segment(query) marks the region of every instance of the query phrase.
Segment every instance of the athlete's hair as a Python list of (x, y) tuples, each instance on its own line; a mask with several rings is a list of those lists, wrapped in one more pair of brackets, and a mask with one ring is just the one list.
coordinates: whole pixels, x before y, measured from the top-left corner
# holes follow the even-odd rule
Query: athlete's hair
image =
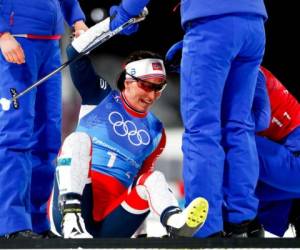
[(163, 58), (158, 54), (153, 52), (141, 50), (140, 51), (136, 51), (130, 54), (125, 60), (123, 64), (123, 69), (120, 73), (117, 80), (117, 87), (120, 91), (124, 90), (125, 86), (124, 81), (125, 83), (126, 73), (125, 68), (127, 64), (132, 62), (144, 59), (159, 59), (163, 60)]

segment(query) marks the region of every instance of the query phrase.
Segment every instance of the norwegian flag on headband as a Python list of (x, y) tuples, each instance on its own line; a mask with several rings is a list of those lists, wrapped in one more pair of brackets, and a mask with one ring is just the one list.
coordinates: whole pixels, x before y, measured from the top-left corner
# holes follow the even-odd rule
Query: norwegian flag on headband
[(163, 62), (161, 59), (151, 58), (147, 58), (131, 62), (126, 65), (125, 69), (128, 74), (126, 74), (126, 78), (131, 78), (130, 74), (131, 75), (133, 75), (136, 77), (142, 77), (149, 76), (156, 77), (154, 76), (161, 77), (166, 77), (166, 74)]
[(160, 70), (161, 71), (162, 70), (162, 66), (161, 63), (157, 62), (156, 63), (152, 63), (152, 66), (153, 70)]

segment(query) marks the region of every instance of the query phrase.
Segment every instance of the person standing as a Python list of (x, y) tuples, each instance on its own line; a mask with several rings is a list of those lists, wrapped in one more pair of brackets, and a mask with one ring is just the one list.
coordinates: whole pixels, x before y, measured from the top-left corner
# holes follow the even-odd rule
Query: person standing
[(209, 217), (202, 230), (196, 233), (196, 237), (207, 237), (217, 235), (224, 229), (227, 237), (241, 237), (246, 236), (248, 222), (256, 217), (258, 201), (254, 194), (259, 172), (259, 168), (254, 133), (254, 122), (251, 117), (251, 109), (259, 67), (264, 54), (265, 42), (264, 22), (267, 16), (263, 0), (249, 1), (227, 1), (217, 0), (209, 1), (187, 0), (181, 2), (181, 22), (185, 32), (183, 43), (183, 51), (181, 65), (181, 110), (184, 127), (183, 142), (183, 175), (187, 204), (195, 197), (200, 195), (208, 199), (210, 206)]
[[(247, 233), (248, 237), (264, 237), (264, 229), (278, 236), (282, 237), (288, 228), (290, 223), (294, 227), (296, 237), (300, 237), (300, 224), (299, 201), (300, 196), (299, 192), (300, 164), (299, 152), (300, 128), (300, 106), (297, 100), (271, 72), (262, 66), (260, 68), (257, 79), (252, 109), (252, 115), (255, 122), (255, 128), (256, 134), (255, 138), (259, 160), (259, 179), (256, 188), (256, 193), (259, 203), (257, 215), (256, 219), (249, 224)], [(181, 41), (172, 46), (168, 51), (166, 55), (166, 64), (169, 71), (180, 73), (180, 64), (183, 42)]]
[[(1, 186), (0, 199), (0, 236), (8, 238), (36, 238), (38, 234), (48, 237), (49, 223), (46, 213), (47, 203), (53, 184), (55, 166), (54, 161), (61, 144), (61, 74), (56, 74), (36, 89), (32, 90), (14, 103), (14, 107), (6, 112), (0, 110), (0, 182)], [(10, 99), (11, 95), (23, 90), (61, 65), (60, 56), (59, 40), (64, 31), (64, 18), (74, 29), (75, 35), (79, 34), (80, 30), (86, 30), (87, 28), (84, 22), (85, 18), (77, 0), (49, 0), (45, 1), (35, 0), (0, 0), (0, 72), (1, 78), (0, 91), (4, 98)]]

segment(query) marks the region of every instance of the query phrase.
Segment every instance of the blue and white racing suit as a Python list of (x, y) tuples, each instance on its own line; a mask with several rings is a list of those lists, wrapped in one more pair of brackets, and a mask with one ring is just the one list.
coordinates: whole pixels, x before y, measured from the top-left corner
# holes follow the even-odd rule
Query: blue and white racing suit
[[(142, 199), (137, 195), (135, 187), (136, 182), (142, 182), (154, 169), (154, 163), (164, 148), (166, 140), (163, 125), (152, 112), (137, 112), (130, 108), (120, 92), (112, 89), (108, 83), (94, 71), (89, 58), (85, 56), (70, 66), (71, 75), (74, 83), (82, 98), (83, 108), (88, 108), (89, 112), (81, 118), (76, 131), (88, 133), (92, 143), (92, 156), (90, 172), (91, 185), (86, 185), (82, 197), (82, 214), (88, 232), (95, 237), (130, 237), (136, 231), (148, 214), (149, 210), (148, 201)], [(54, 223), (57, 231), (60, 232), (61, 216), (58, 205), (58, 193), (57, 182), (55, 182), (53, 204), (51, 208)], [(70, 59), (75, 57), (78, 53), (70, 46), (67, 51)], [(127, 211), (121, 204), (126, 203)]]

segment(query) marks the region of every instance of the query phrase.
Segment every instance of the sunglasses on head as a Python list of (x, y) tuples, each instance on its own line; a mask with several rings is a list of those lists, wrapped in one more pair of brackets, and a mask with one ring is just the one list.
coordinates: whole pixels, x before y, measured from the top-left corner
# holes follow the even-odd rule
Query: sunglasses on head
[(153, 83), (149, 81), (136, 77), (126, 72), (127, 76), (128, 75), (136, 81), (138, 86), (139, 87), (147, 92), (155, 91), (156, 92), (162, 92), (165, 88), (167, 84), (167, 82), (165, 81), (159, 84)]

